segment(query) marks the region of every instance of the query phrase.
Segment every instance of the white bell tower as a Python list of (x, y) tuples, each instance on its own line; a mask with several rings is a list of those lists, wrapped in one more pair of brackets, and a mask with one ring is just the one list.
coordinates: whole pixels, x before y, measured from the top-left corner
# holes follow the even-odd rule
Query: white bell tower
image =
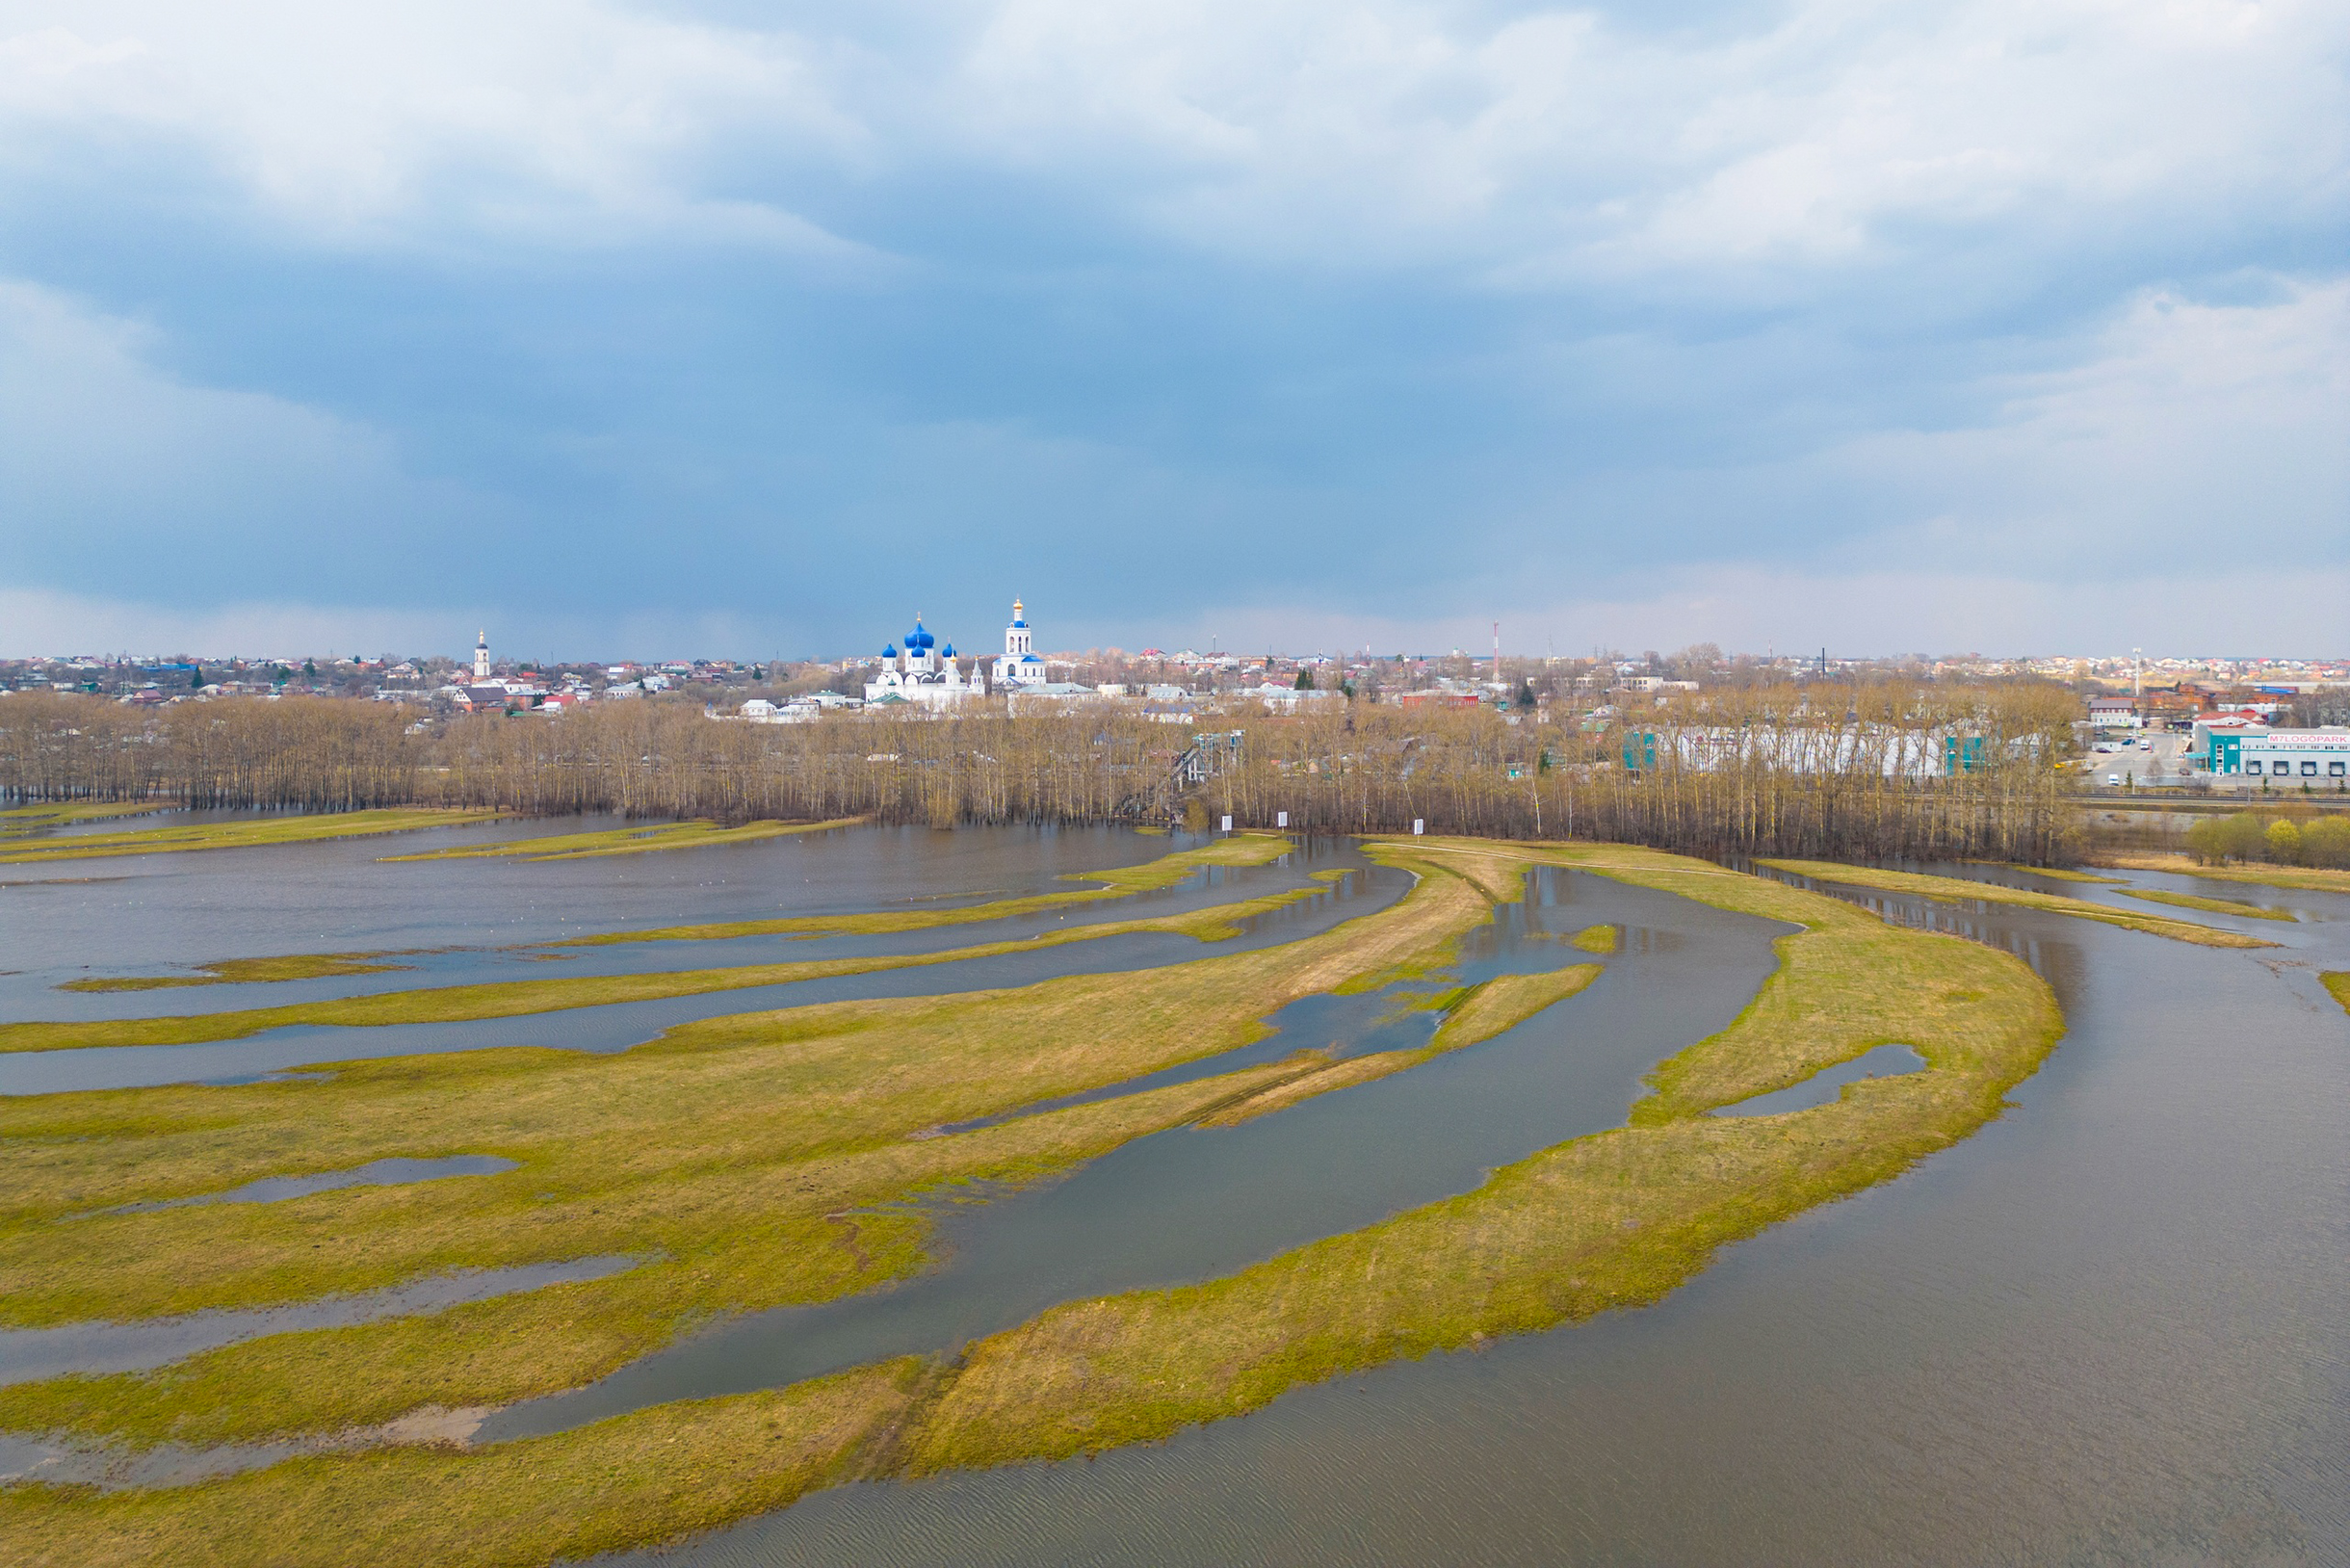
[(1005, 689), (1021, 686), (1042, 686), (1047, 680), (1045, 666), (1032, 652), (1032, 632), (1025, 618), (1025, 604), (1015, 599), (1012, 617), (1005, 635), (1005, 654), (995, 662), (993, 686)]
[(474, 677), (477, 682), (487, 682), (491, 673), (491, 661), (484, 628), (480, 634), (474, 655)]

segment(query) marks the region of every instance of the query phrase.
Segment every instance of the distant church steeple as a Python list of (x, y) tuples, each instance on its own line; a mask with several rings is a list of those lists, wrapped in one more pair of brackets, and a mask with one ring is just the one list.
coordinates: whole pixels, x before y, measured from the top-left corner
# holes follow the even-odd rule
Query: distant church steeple
[(474, 677), (479, 682), (486, 682), (491, 676), (491, 662), (484, 627), (480, 634), (475, 651), (474, 664)]
[(1037, 686), (1046, 683), (1047, 676), (1044, 665), (1033, 653), (1032, 631), (1026, 622), (1024, 602), (1015, 599), (1012, 619), (1005, 631), (1005, 654), (995, 662), (993, 686), (1005, 689), (1020, 686)]

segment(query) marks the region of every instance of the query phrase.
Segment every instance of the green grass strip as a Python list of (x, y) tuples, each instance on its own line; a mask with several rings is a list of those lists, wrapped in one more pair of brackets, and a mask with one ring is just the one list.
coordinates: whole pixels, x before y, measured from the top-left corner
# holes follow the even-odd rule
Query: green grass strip
[(2161, 890), (2129, 888), (2125, 890), (2127, 897), (2176, 906), (2231, 916), (2288, 922), (2296, 921), (2298, 917), (2292, 911), (2262, 906), (2241, 902)]
[(1613, 924), (1597, 924), (1586, 928), (1571, 938), (1571, 945), (1586, 952), (1605, 954), (1619, 951), (1622, 944), (1622, 931)]
[(269, 983), (402, 971), (415, 966), (373, 961), (393, 954), (378, 953), (288, 955), (217, 960), (199, 965), (200, 974), (148, 977), (95, 978), (64, 982), (54, 988), (70, 992), (110, 993), (221, 984)]
[(1278, 1111), (1322, 1093), (1399, 1073), (1444, 1054), (1489, 1040), (1553, 1005), (1581, 992), (1604, 972), (1600, 965), (1581, 964), (1543, 974), (1500, 976), (1447, 998), (1447, 1017), (1427, 1045), (1420, 1048), (1368, 1054), (1332, 1060), (1320, 1052), (1300, 1053), (1296, 1059), (1310, 1063), (1318, 1058), (1328, 1063), (1293, 1079), (1249, 1094), (1200, 1118), (1202, 1125), (1229, 1126)]
[[(1124, 896), (1172, 884), (1203, 867), (1259, 866), (1294, 848), (1286, 839), (1242, 835), (1141, 866), (1098, 873), (1068, 874), (1068, 879), (1098, 880), (1110, 884), (1103, 890), (1005, 901), (955, 909), (902, 911), (729, 923), (641, 931), (607, 932), (512, 951), (543, 952), (546, 947), (598, 946), (645, 941), (714, 939), (762, 934), (884, 933), (999, 919)], [(225, 983), (264, 983), (386, 972), (413, 967), (376, 961), (406, 955), (415, 950), (389, 951), (228, 959), (198, 965), (201, 974), (88, 979), (66, 982), (56, 988), (79, 992), (127, 992)], [(527, 852), (532, 847), (569, 840), (536, 840), (524, 843), (388, 858), (394, 860)], [(1191, 931), (1206, 941), (1238, 932), (1233, 921), (1260, 911), (1235, 905), (1228, 920)], [(769, 824), (765, 836), (849, 824), (856, 818), (811, 824)], [(1327, 882), (1346, 875), (1343, 870), (1313, 872), (1313, 878)], [(599, 834), (573, 836), (578, 840), (603, 839)], [(580, 853), (537, 858), (580, 858)]]
[(1817, 879), (1946, 901), (1973, 901), (2013, 905), (2075, 917), (2204, 946), (2233, 948), (2264, 948), (2279, 945), (2254, 937), (2191, 923), (2106, 906), (2059, 895), (2017, 889), (1969, 879), (1892, 871), (1815, 860), (1762, 859), (1758, 864)]
[(759, 821), (729, 827), (705, 820), (519, 840), (487, 845), (456, 847), (379, 858), (385, 863), (448, 859), (516, 857), (532, 861), (588, 858), (737, 845), (855, 825), (866, 819), (847, 818), (814, 822)]
[(14, 1568), (84, 1568), (96, 1564), (205, 1564), (212, 1568), (345, 1568), (364, 1564), (476, 1568), (579, 1559), (787, 1505), (814, 1488), (856, 1478), (864, 1456), (885, 1453), (933, 1374), (906, 1358), (766, 1393), (662, 1405), (572, 1431), (475, 1452), (425, 1446), (299, 1459), (199, 1486), (107, 1494), (36, 1487), (0, 1491), (0, 1538)]
[(2346, 1010), (2350, 1010), (2350, 973), (2337, 972), (2326, 972), (2321, 975), (2322, 982)]
[(2350, 894), (2350, 870), (2256, 864), (2204, 865), (2185, 855), (2142, 855), (2119, 854), (2102, 857), (2102, 862), (2123, 869), (2155, 871), (2211, 880), (2278, 887), (2285, 889)]
[(2065, 868), (2035, 866), (2010, 862), (1977, 862), (1983, 864), (1996, 865), (2029, 875), (2065, 881), (2101, 884), (2120, 884), (2126, 880)]
[[(1785, 964), (1736, 1024), (1665, 1063), (1659, 1075), (1684, 1092), (1682, 1102), (1631, 1127), (1567, 1142), (1498, 1171), (1477, 1189), (1280, 1256), (1224, 1280), (1067, 1304), (976, 1344), (906, 1447), (914, 1474), (1059, 1458), (1168, 1436), (1184, 1426), (1256, 1410), (1297, 1384), (1658, 1299), (1705, 1265), (1718, 1246), (1893, 1175), (1998, 1114), (2006, 1089), (2035, 1069), (2062, 1030), (2049, 988), (2014, 956), (1948, 937), (1897, 929), (1816, 894), (1757, 890), (1758, 880), (1634, 853), (1566, 862), (1748, 912), (1801, 920), (1806, 929), (1780, 942)], [(1813, 1071), (1893, 1038), (1917, 1045), (1931, 1070), (1849, 1086), (1835, 1104), (1786, 1116), (1729, 1123), (1697, 1112), (1715, 1091)]]
[(718, 940), (758, 935), (880, 934), (983, 922), (1097, 902), (1174, 886), (1202, 869), (1254, 867), (1268, 864), (1294, 849), (1293, 842), (1283, 835), (1237, 834), (1196, 849), (1172, 853), (1137, 866), (1067, 874), (1062, 879), (1102, 883), (1099, 888), (1020, 897), (957, 907), (772, 918), (600, 933), (551, 943), (549, 947), (596, 946), (653, 941)]
[[(1491, 908), (1460, 879), (1436, 871), (1395, 904), (1297, 941), (1139, 972), (1071, 976), (1006, 990), (833, 1003), (693, 1021), (633, 1052), (605, 1056), (522, 1048), (349, 1063), (329, 1081), (205, 1089), (186, 1085), (0, 1100), (0, 1320), (23, 1326), (270, 1304), (376, 1287), (437, 1270), (618, 1251), (662, 1259), (617, 1276), (382, 1322), (251, 1341), (176, 1364), (168, 1374), (65, 1377), (0, 1390), (0, 1427), (150, 1444), (331, 1434), (435, 1406), (492, 1404), (590, 1381), (717, 1314), (832, 1298), (923, 1267), (926, 1221), (902, 1200), (960, 1180), (1028, 1181), (1299, 1075), (1312, 1063), (1272, 1063), (942, 1136), (916, 1135), (1231, 1050), (1261, 1036), (1280, 1006), (1484, 922)], [(500, 1153), (523, 1164), (506, 1175), (326, 1193), (282, 1203), (189, 1207), (57, 1219), (128, 1202), (221, 1190), (261, 1176), (344, 1168), (376, 1157)]]
[(1278, 909), (1322, 891), (1309, 886), (1170, 916), (1073, 926), (1024, 937), (920, 954), (880, 955), (614, 976), (566, 977), (417, 989), (248, 1009), (123, 1020), (37, 1021), (0, 1025), (0, 1053), (103, 1047), (156, 1046), (232, 1040), (290, 1026), (371, 1027), (508, 1018), (961, 961), (1138, 932), (1174, 932), (1212, 942), (1239, 933), (1240, 921)]
[(77, 823), (150, 814), (175, 809), (172, 802), (146, 801), (143, 802), (53, 802), (0, 810), (0, 836), (39, 831)]
[(118, 833), (91, 834), (26, 842), (0, 842), (0, 863), (24, 863), (312, 843), (344, 838), (473, 824), (497, 819), (499, 812), (402, 808), (381, 810), (294, 815), (241, 822), (182, 824)]
[[(1666, 1062), (1638, 1125), (1572, 1141), (1501, 1170), (1475, 1191), (1292, 1252), (1221, 1281), (1072, 1303), (974, 1346), (962, 1365), (889, 1363), (771, 1393), (659, 1406), (555, 1437), (466, 1453), (398, 1450), (324, 1456), (167, 1492), (100, 1495), (34, 1486), (0, 1493), (0, 1532), (41, 1568), (143, 1559), (243, 1564), (542, 1563), (709, 1528), (843, 1480), (1024, 1461), (1110, 1448), (1259, 1407), (1300, 1382), (1654, 1300), (1704, 1266), (1716, 1246), (1891, 1176), (1998, 1115), (2005, 1089), (2036, 1068), (2062, 1028), (2050, 991), (2014, 956), (1952, 938), (1898, 929), (1826, 897), (1649, 851), (1514, 847), (1516, 866), (1547, 859), (1802, 927), (1779, 943), (1784, 964), (1736, 1024)], [(1453, 907), (1464, 878), (1435, 875), (1394, 910), (1291, 949), (1201, 961), (1188, 976), (1093, 977), (1000, 996), (810, 1009), (837, 1019), (953, 1006), (969, 1023), (945, 1034), (911, 1030), (904, 1045), (927, 1059), (980, 1024), (1001, 1050), (1114, 1046), (1136, 1028), (1197, 1031), (1202, 1006), (1276, 979), (1288, 995), (1383, 968), (1483, 913), (1482, 900)], [(632, 1053), (621, 1107), (645, 1114), (667, 1102), (632, 1077), (663, 1062), (709, 1079), (712, 1112), (691, 1114), (696, 1146), (800, 1118), (799, 1097), (778, 1085), (725, 1085), (726, 1057), (704, 1048), (667, 1058)], [(1851, 1085), (1835, 1104), (1785, 1116), (1724, 1121), (1701, 1113), (1892, 1040), (1915, 1044), (1930, 1070)], [(711, 1149), (706, 1192), (735, 1196), (748, 1230), (744, 1282), (770, 1276), (785, 1249), (737, 1151)], [(550, 1319), (538, 1333), (457, 1340), (418, 1362), (445, 1383), (530, 1346), (558, 1349), (580, 1330)], [(531, 1115), (577, 1132), (583, 1084), (617, 1065), (599, 1059), (563, 1071), (539, 1105), (485, 1084), (476, 1114)], [(282, 1105), (287, 1126), (252, 1145), (351, 1135), (300, 1094), (235, 1090), (235, 1105)], [(60, 1120), (43, 1141), (51, 1159), (131, 1161), (95, 1129)], [(298, 1375), (368, 1395), (373, 1365), (311, 1356)], [(142, 1091), (106, 1105), (217, 1107), (176, 1091)], [(874, 1158), (920, 1160), (961, 1137), (874, 1147)], [(1123, 989), (1128, 1027), (1102, 1038), (1101, 999)], [(796, 1032), (766, 1045), (777, 1064), (804, 1056), (812, 1039)], [(1507, 873), (1510, 855), (1474, 849), (1478, 886)], [(172, 1223), (250, 1224), (256, 1219), (179, 1209)], [(1449, 869), (1449, 845), (1392, 851)], [(1494, 996), (1488, 1025), (1534, 999)], [(218, 1263), (247, 1275), (266, 1262), (258, 1253)], [(659, 1149), (625, 1162), (661, 1175)], [(402, 1330), (427, 1336), (461, 1308)], [(934, 1093), (935, 1065), (902, 1082)], [(433, 1060), (411, 1069), (436, 1079), (457, 1065)], [(136, 1249), (121, 1249), (121, 1268), (149, 1268)], [(836, 1189), (800, 1197), (822, 1214)], [(1061, 1024), (1038, 1028), (1046, 996)], [(1022, 1133), (1015, 1122), (972, 1137)]]

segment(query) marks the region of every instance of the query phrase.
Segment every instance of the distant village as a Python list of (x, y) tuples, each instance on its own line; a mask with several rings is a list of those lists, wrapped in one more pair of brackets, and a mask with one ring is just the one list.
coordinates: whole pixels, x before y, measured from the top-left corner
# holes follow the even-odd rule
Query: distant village
[(78, 692), (146, 707), (237, 696), (310, 696), (409, 705), (417, 733), (468, 715), (555, 718), (591, 704), (641, 701), (698, 703), (714, 722), (804, 724), (834, 716), (893, 713), (948, 719), (974, 706), (1018, 713), (1114, 702), (1169, 724), (1198, 725), (1235, 715), (1293, 715), (1360, 701), (1412, 708), (1492, 708), (1512, 723), (1529, 720), (1595, 731), (1669, 721), (1700, 733), (1708, 690), (1900, 677), (1952, 683), (2038, 678), (2078, 693), (2080, 759), (2093, 786), (2130, 787), (2173, 781), (2296, 781), (2341, 789), (2350, 771), (2350, 661), (2113, 657), (2095, 659), (1838, 659), (1827, 655), (1730, 656), (1708, 644), (1665, 654), (1505, 657), (1497, 639), (1490, 652), (1253, 654), (1222, 650), (1040, 652), (1025, 602), (1013, 601), (998, 650), (963, 655), (917, 616), (875, 653), (830, 662), (692, 659), (610, 665), (500, 660), (483, 629), (467, 661), (436, 657), (220, 659), (83, 655), (0, 662), (0, 698), (21, 692)]

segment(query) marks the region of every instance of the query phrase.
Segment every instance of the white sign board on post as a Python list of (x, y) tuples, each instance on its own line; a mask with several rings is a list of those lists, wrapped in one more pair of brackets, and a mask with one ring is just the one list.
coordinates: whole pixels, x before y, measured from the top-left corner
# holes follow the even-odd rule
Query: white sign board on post
[(1423, 834), (1424, 819), (1415, 818), (1412, 830), (1416, 837)]
[(1233, 818), (1230, 814), (1226, 814), (1221, 817), (1221, 830), (1228, 833), (1233, 829)]
[(1286, 828), (1288, 824), (1288, 815), (1287, 810), (1277, 812), (1276, 827)]

